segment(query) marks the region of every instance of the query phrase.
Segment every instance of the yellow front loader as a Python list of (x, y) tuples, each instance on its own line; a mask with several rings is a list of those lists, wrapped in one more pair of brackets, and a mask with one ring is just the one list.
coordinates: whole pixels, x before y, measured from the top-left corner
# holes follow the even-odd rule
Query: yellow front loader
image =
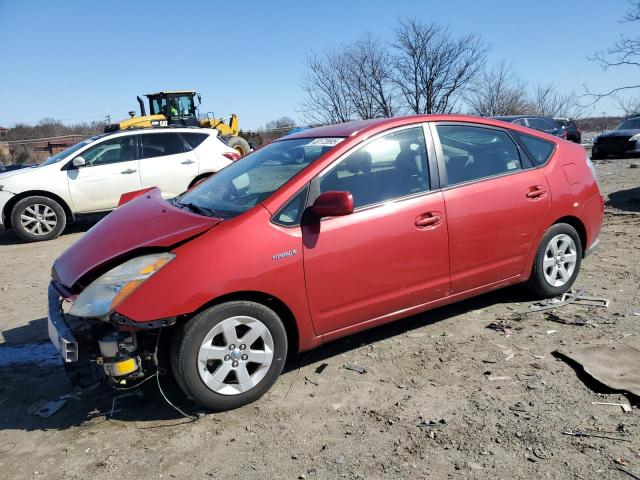
[(182, 90), (161, 92), (144, 95), (148, 98), (149, 114), (146, 113), (145, 104), (141, 97), (137, 97), (140, 108), (140, 116), (136, 116), (136, 111), (129, 111), (130, 118), (105, 126), (105, 132), (109, 132), (134, 128), (147, 128), (169, 126), (189, 126), (205, 128), (213, 128), (219, 131), (219, 137), (243, 156), (251, 150), (247, 141), (239, 136), (239, 123), (237, 115), (233, 114), (226, 118), (221, 119), (210, 117), (199, 119), (197, 115), (197, 107), (201, 102), (201, 96), (195, 91)]

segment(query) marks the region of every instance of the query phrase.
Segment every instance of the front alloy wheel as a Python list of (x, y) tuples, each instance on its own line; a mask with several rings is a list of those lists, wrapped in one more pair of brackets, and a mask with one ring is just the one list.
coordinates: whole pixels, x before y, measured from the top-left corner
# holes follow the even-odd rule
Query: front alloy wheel
[(211, 410), (220, 411), (236, 408), (258, 399), (273, 385), (283, 368), (287, 353), (287, 335), (282, 321), (274, 311), (260, 303), (245, 301), (233, 301), (214, 306), (200, 313), (183, 325), (173, 338), (171, 352), (171, 366), (177, 382), (189, 397)]
[(18, 201), (12, 210), (12, 225), (17, 235), (27, 241), (41, 241), (53, 239), (60, 235), (66, 224), (66, 215), (64, 210), (60, 204), (51, 198), (40, 196), (31, 196)]
[(246, 316), (235, 316), (226, 319), (214, 326), (206, 335), (200, 347), (198, 358), (199, 373), (202, 380), (212, 391), (224, 395), (235, 395), (249, 390), (259, 384), (267, 373), (272, 363), (274, 344), (273, 337), (265, 325), (258, 319)]

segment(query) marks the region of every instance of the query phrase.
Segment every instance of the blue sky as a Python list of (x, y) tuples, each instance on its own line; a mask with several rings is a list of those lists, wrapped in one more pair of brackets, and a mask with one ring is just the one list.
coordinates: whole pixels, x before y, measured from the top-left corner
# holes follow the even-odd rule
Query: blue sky
[[(604, 90), (635, 80), (638, 71), (631, 68), (606, 72), (585, 57), (612, 44), (621, 33), (633, 34), (637, 25), (619, 23), (629, 6), (625, 0), (564, 2), (540, 0), (534, 2), (458, 0), (436, 1), (401, 0), (243, 1), (220, 2), (110, 1), (0, 1), (0, 124), (9, 126), (17, 122), (34, 123), (46, 116), (70, 122), (103, 119), (108, 112), (114, 120), (127, 117), (127, 111), (137, 107), (136, 95), (164, 89), (196, 89), (203, 95), (203, 110), (221, 115), (236, 112), (245, 128), (257, 128), (269, 120), (285, 115), (300, 119), (298, 109), (303, 96), (300, 84), (305, 57), (311, 52), (354, 41), (368, 31), (389, 41), (398, 18), (412, 17), (449, 26), (454, 34), (479, 33), (490, 46), (489, 62), (510, 61), (518, 74), (533, 84), (553, 82), (559, 90), (583, 93), (583, 83), (593, 90)], [(590, 113), (618, 113), (612, 101), (600, 102)]]

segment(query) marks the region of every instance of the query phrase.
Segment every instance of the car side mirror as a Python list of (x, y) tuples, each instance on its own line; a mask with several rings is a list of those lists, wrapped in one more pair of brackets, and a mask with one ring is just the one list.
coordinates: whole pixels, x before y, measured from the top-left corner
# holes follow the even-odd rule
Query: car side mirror
[(76, 156), (72, 161), (72, 165), (77, 168), (86, 166), (86, 160), (81, 156)]
[(346, 191), (329, 191), (323, 193), (317, 197), (311, 208), (312, 212), (318, 217), (344, 216), (352, 213), (354, 209), (353, 197), (352, 194)]

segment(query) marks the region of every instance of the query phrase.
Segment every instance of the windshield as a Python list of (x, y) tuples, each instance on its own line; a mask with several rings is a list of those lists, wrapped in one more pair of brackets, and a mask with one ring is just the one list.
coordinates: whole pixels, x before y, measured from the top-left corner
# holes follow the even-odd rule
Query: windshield
[(621, 123), (617, 129), (619, 130), (630, 129), (640, 129), (640, 118), (633, 118), (635, 119), (630, 119), (625, 121)]
[(87, 139), (80, 142), (50, 157), (46, 161), (38, 166), (43, 166), (52, 164), (57, 162), (69, 156), (75, 152), (88, 145), (98, 139), (104, 135), (99, 135)]
[(278, 141), (267, 145), (225, 168), (203, 183), (174, 200), (175, 205), (188, 208), (197, 213), (222, 218), (232, 218), (248, 210), (269, 196), (298, 173), (343, 140), (343, 138), (304, 138)]

